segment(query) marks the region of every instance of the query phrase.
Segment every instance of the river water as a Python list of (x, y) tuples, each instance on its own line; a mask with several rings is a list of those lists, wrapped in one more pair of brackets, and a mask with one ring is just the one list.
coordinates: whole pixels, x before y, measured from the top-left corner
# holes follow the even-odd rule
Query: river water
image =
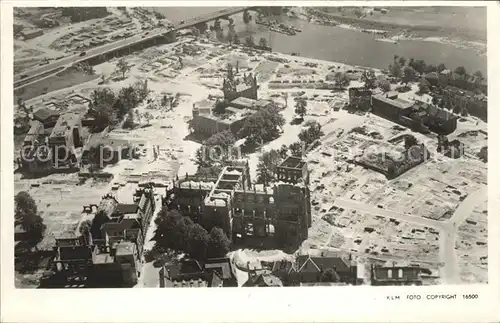
[[(392, 63), (394, 55), (403, 56), (407, 58), (422, 59), (428, 64), (437, 65), (442, 62), (448, 67), (453, 69), (458, 66), (464, 66), (470, 73), (479, 70), (486, 76), (487, 66), (486, 55), (477, 55), (476, 50), (470, 49), (458, 48), (452, 45), (419, 40), (400, 40), (397, 44), (386, 42), (376, 41), (377, 36), (353, 30), (331, 26), (326, 26), (310, 23), (306, 21), (287, 17), (280, 17), (281, 22), (298, 27), (303, 31), (294, 36), (289, 36), (269, 31), (265, 26), (256, 24), (253, 20), (248, 24), (242, 23), (242, 14), (238, 14), (231, 17), (235, 20), (236, 30), (242, 43), (247, 36), (252, 35), (257, 43), (261, 36), (265, 38), (274, 51), (288, 54), (295, 52), (301, 56), (343, 63), (353, 65), (365, 66), (382, 69)], [(177, 22), (222, 9), (221, 7), (158, 7), (154, 9), (164, 14), (169, 21)], [(222, 26), (227, 33), (227, 23), (222, 20)], [(256, 14), (252, 13), (253, 19)]]

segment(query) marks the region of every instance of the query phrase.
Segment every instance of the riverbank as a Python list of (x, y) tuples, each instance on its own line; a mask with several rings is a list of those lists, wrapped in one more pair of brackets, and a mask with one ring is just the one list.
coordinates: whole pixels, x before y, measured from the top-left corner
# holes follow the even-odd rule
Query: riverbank
[(338, 14), (327, 12), (333, 8), (317, 7), (319, 8), (305, 8), (299, 11), (298, 17), (317, 24), (331, 25), (332, 23), (341, 28), (384, 35), (380, 40), (390, 42), (401, 40), (416, 40), (451, 45), (457, 48), (474, 50), (479, 55), (486, 55), (486, 32), (482, 32), (475, 29), (464, 29), (460, 30), (452, 26), (442, 25), (431, 25), (409, 20), (405, 22), (397, 21), (391, 21), (391, 17), (381, 20), (376, 20), (369, 18), (358, 18), (344, 14)]

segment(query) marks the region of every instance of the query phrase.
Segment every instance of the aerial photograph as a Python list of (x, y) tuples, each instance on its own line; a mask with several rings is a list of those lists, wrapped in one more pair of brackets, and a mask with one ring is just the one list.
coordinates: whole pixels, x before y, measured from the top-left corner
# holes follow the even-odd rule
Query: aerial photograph
[(14, 73), (14, 258), (16, 288), (125, 288), (351, 286), (488, 284), (488, 210), (487, 44), (486, 7), (429, 6), (321, 7), (276, 6), (266, 7), (14, 7), (13, 27)]

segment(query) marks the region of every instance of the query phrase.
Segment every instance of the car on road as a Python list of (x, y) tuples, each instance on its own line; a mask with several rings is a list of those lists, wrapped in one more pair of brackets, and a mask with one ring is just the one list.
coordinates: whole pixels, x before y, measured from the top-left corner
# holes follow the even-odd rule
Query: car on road
[(78, 55), (81, 57), (86, 55), (86, 52), (82, 52)]
[(20, 78), (23, 79), (28, 77), (28, 75), (24, 74), (23, 75), (22, 74)]

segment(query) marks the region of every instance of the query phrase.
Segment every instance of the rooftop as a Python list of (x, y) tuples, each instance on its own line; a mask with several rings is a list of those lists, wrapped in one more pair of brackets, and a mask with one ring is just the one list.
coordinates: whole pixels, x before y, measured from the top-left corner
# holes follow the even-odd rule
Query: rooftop
[(60, 113), (54, 110), (46, 108), (42, 108), (40, 109), (39, 109), (33, 113), (33, 117), (34, 119), (42, 122), (43, 123), (45, 123), (49, 118), (54, 117), (59, 117), (60, 115)]
[(413, 103), (399, 98), (393, 99), (391, 99), (385, 96), (389, 96), (387, 94), (385, 95), (380, 94), (378, 95), (374, 95), (373, 98), (401, 109), (406, 109), (410, 108), (415, 104)]
[(115, 210), (115, 213), (122, 214), (133, 214), (137, 213), (138, 207), (138, 205), (136, 204), (118, 204)]
[(232, 106), (243, 106), (244, 108), (253, 109), (251, 110), (260, 109), (270, 104), (271, 102), (267, 100), (256, 100), (244, 97), (238, 97), (230, 102), (229, 104), (230, 108)]
[(79, 114), (73, 113), (68, 113), (61, 115), (57, 121), (50, 136), (50, 138), (65, 136), (67, 136), (68, 132), (71, 131), (74, 126), (79, 122), (80, 118)]
[(121, 242), (116, 245), (116, 256), (120, 256), (133, 255), (135, 251), (135, 244), (131, 242), (125, 241), (127, 242)]
[(302, 169), (306, 163), (299, 157), (292, 156), (288, 156), (279, 166), (280, 167), (286, 167), (291, 168)]

